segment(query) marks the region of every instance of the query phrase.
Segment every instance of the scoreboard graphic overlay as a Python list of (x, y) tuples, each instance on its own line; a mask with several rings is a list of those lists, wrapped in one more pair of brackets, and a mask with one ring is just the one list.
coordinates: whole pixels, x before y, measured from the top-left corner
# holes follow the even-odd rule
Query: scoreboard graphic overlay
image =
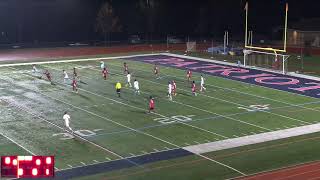
[(38, 178), (36, 177), (43, 178), (50, 178), (54, 177), (54, 156), (2, 156), (1, 159), (1, 177), (4, 178)]

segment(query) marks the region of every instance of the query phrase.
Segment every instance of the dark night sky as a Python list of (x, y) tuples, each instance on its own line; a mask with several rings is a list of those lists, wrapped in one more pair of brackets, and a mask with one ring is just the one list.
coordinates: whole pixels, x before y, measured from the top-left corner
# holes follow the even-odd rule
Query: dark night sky
[[(96, 18), (99, 8), (105, 0), (0, 0), (0, 32), (4, 32), (0, 39), (0, 43), (32, 42), (36, 40), (41, 41), (78, 41), (95, 40), (103, 38), (100, 34), (95, 31)], [(225, 29), (229, 29), (233, 34), (243, 34), (244, 19), (244, 9), (245, 0), (159, 0), (154, 0), (159, 2), (154, 20), (153, 37), (158, 38), (167, 34), (201, 36), (211, 37), (220, 36)], [(302, 19), (315, 18), (320, 17), (319, 9), (320, 1), (312, 0), (249, 0), (250, 18), (250, 27), (261, 33), (270, 32), (272, 28), (282, 25), (284, 16), (281, 7), (283, 11), (285, 2), (289, 2), (289, 25), (294, 23)], [(136, 4), (140, 0), (113, 0), (112, 3), (116, 15), (119, 16), (122, 27), (122, 32), (113, 36), (113, 39), (127, 39), (128, 35), (138, 33), (143, 34), (148, 31), (146, 25), (147, 18), (139, 11)]]

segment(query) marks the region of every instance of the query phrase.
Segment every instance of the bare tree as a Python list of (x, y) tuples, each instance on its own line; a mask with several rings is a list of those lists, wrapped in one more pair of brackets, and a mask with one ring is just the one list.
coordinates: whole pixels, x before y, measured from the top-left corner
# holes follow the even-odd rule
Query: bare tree
[(111, 2), (105, 2), (101, 7), (98, 13), (96, 20), (96, 30), (104, 35), (104, 38), (105, 46), (110, 39), (110, 34), (116, 32), (121, 32), (122, 27), (121, 26), (119, 17), (115, 15), (114, 10), (111, 4)]

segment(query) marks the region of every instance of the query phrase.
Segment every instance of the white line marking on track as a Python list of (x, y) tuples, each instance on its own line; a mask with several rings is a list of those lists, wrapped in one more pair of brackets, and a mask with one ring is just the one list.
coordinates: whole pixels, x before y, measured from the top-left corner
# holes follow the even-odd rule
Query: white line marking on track
[(153, 150), (156, 152), (160, 151), (159, 150), (154, 148)]
[(192, 144), (186, 143), (184, 143), (185, 145), (190, 146)]
[(66, 165), (69, 166), (71, 168), (72, 168), (74, 167), (69, 164)]
[(92, 160), (96, 163), (98, 163), (100, 162), (96, 160)]
[(110, 160), (112, 160), (108, 157), (105, 157), (105, 159)]
[(128, 153), (132, 156), (136, 156), (136, 155), (132, 153)]
[(80, 162), (82, 165), (86, 165), (84, 162)]

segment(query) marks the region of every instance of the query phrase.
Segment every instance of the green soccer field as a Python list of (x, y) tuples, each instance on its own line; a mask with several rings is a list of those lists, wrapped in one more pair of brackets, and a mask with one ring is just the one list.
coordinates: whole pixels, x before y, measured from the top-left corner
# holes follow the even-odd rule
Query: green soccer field
[[(54, 86), (50, 84), (45, 78), (40, 79), (38, 73), (31, 73), (31, 65), (0, 67), (0, 113), (0, 156), (7, 155), (55, 155), (57, 172), (78, 167), (84, 167), (94, 164), (150, 154), (195, 145), (275, 131), (319, 123), (320, 107), (319, 99), (299, 95), (243, 83), (213, 76), (206, 76), (207, 91), (196, 96), (192, 96), (190, 85), (185, 78), (185, 71), (168, 67), (160, 66), (160, 78), (153, 77), (153, 65), (140, 62), (120, 59), (113, 59), (105, 61), (111, 74), (107, 80), (103, 80), (99, 64), (100, 60), (92, 61), (54, 63), (36, 65), (40, 71), (49, 70), (53, 77)], [(307, 148), (320, 134), (312, 134), (295, 138), (225, 150), (161, 161), (82, 178), (80, 179), (152, 179), (193, 179), (209, 177), (216, 179), (232, 178), (290, 165), (305, 161), (317, 160), (320, 156), (301, 156), (307, 152), (315, 151)], [(126, 61), (133, 76), (132, 80), (136, 79), (140, 82), (141, 95), (135, 95), (133, 89), (125, 86), (126, 78), (123, 73), (123, 64)], [(79, 86), (79, 93), (72, 92), (71, 82), (64, 82), (62, 70), (66, 70), (71, 78), (75, 66), (81, 79)], [(71, 117), (71, 126), (76, 132), (75, 138), (65, 131), (63, 116), (64, 111), (68, 111)], [(167, 85), (170, 80), (175, 80), (177, 84), (177, 94), (171, 102), (167, 96)], [(271, 151), (255, 151), (251, 153), (244, 153), (240, 156), (231, 156), (236, 152), (247, 152), (251, 149), (267, 148), (274, 145), (278, 146)], [(155, 100), (156, 111), (152, 114), (147, 113), (149, 96), (153, 96)], [(123, 86), (121, 98), (117, 97), (114, 86), (117, 81), (121, 82)], [(260, 160), (264, 162), (268, 157), (282, 162), (261, 164)], [(200, 81), (200, 73), (193, 73), (193, 79)], [(292, 160), (284, 155), (297, 156), (302, 158)], [(307, 146), (300, 150), (301, 143)], [(265, 109), (255, 109), (261, 106)], [(248, 165), (243, 167), (242, 162)]]

